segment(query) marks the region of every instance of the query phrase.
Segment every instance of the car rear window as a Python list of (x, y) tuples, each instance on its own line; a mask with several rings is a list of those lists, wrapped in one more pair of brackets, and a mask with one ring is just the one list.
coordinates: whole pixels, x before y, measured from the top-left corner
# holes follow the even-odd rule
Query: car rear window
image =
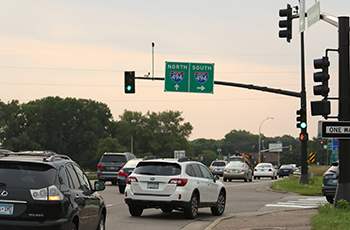
[(134, 171), (134, 173), (138, 174), (149, 175), (179, 175), (181, 172), (181, 167), (180, 165), (175, 163), (157, 162), (140, 162), (137, 167)]
[(288, 165), (282, 165), (281, 168), (288, 168), (289, 169), (293, 167), (289, 165)]
[(127, 161), (125, 156), (123, 155), (104, 155), (101, 160), (101, 162), (111, 162), (115, 163), (119, 162), (122, 163), (126, 163)]
[(54, 184), (56, 169), (55, 169), (49, 165), (45, 164), (30, 163), (8, 162), (0, 162), (0, 185), (4, 185), (8, 188), (42, 188)]
[(224, 162), (214, 162), (213, 161), (212, 166), (226, 166), (226, 163)]
[(258, 165), (257, 168), (271, 168), (272, 166), (268, 164), (261, 164), (263, 165)]
[(235, 163), (231, 163), (227, 166), (230, 167), (244, 167), (244, 164), (243, 163), (233, 162)]

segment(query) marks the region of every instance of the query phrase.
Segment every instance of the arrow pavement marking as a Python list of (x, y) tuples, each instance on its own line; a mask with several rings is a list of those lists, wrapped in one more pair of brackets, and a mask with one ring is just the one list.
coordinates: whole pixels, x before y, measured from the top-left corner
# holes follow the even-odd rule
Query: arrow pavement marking
[(202, 92), (205, 88), (202, 84), (199, 88), (198, 86), (197, 89), (201, 89)]

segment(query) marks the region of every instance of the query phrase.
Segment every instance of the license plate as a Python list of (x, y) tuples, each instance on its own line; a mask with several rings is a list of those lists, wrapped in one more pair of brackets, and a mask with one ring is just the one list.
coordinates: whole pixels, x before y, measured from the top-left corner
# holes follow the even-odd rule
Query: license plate
[(148, 189), (158, 189), (159, 187), (159, 183), (153, 183), (149, 182), (147, 186)]
[(236, 170), (231, 170), (231, 172), (236, 172)]
[(262, 169), (261, 169), (262, 172), (266, 170)]
[(115, 167), (109, 167), (109, 170), (115, 170), (117, 168)]
[(0, 204), (0, 214), (5, 215), (12, 215), (13, 213), (13, 204)]
[(338, 179), (333, 179), (332, 182), (332, 184), (337, 184), (338, 183)]

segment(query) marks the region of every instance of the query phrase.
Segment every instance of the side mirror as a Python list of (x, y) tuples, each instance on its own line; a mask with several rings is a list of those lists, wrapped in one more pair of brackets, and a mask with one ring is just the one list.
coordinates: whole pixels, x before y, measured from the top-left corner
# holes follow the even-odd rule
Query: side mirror
[(102, 181), (95, 181), (94, 184), (94, 191), (103, 191), (105, 188), (105, 183)]
[(214, 175), (214, 182), (215, 182), (220, 179), (220, 176), (218, 175)]

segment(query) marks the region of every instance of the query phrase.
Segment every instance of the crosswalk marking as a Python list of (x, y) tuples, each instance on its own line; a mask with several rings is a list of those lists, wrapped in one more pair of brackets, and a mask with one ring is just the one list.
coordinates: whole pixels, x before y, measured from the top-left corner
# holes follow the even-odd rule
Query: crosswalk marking
[(327, 201), (325, 197), (311, 197), (313, 198), (299, 199), (295, 201), (278, 202), (274, 204), (267, 204), (264, 206), (271, 207), (281, 207), (300, 208), (317, 208), (321, 205), (327, 203)]

